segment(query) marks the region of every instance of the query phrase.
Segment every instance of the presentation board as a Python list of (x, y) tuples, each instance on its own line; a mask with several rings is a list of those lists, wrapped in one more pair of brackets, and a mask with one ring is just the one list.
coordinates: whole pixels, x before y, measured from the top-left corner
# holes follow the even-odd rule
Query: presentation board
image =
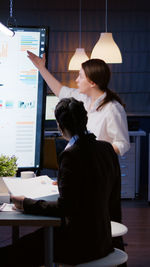
[(47, 29), (43, 27), (20, 27), (16, 28), (12, 28), (15, 32), (15, 34), (12, 38), (0, 33), (0, 154), (11, 156), (14, 155), (18, 158), (17, 163), (19, 168), (39, 168), (40, 162), (41, 147), (42, 127), (43, 104), (44, 98), (44, 83), (42, 78), (37, 69), (29, 59), (27, 56), (27, 49), (39, 56), (40, 56), (44, 53), (47, 40)]

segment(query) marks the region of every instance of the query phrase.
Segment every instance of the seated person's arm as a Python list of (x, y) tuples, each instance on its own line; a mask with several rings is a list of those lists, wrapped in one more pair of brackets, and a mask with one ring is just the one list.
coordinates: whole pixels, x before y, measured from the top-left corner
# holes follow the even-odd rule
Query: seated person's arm
[(74, 188), (71, 182), (75, 180), (73, 176), (72, 169), (72, 161), (69, 154), (65, 152), (65, 155), (63, 154), (60, 165), (59, 172), (58, 186), (59, 190), (60, 196), (57, 201), (53, 201), (37, 200), (32, 199), (23, 197), (17, 197), (13, 196), (12, 199), (13, 203), (15, 204), (16, 208), (22, 209), (26, 212), (24, 213), (52, 216), (58, 216), (58, 217), (70, 215), (72, 212), (76, 212), (74, 208), (76, 204), (76, 200), (77, 198), (75, 195)]

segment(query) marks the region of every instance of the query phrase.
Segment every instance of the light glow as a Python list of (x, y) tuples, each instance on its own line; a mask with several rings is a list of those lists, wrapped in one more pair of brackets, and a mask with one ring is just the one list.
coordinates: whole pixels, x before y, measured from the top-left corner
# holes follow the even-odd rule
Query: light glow
[(81, 64), (89, 59), (85, 52), (84, 48), (77, 48), (74, 55), (72, 57), (70, 61), (68, 69), (71, 70), (80, 70), (81, 68)]
[(121, 53), (119, 48), (115, 42), (113, 38), (112, 33), (110, 33), (104, 32), (106, 33), (101, 33), (100, 37), (98, 41), (94, 47), (91, 54), (91, 58), (98, 58), (103, 60), (107, 63), (122, 63), (122, 58)]
[(0, 31), (7, 35), (11, 37), (13, 37), (15, 33), (13, 33), (15, 32), (11, 30), (0, 22)]

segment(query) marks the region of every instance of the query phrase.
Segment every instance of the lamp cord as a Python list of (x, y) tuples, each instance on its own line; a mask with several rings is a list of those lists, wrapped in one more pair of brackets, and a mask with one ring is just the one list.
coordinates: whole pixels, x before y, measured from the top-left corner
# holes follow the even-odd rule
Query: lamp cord
[(13, 17), (13, 0), (10, 0), (9, 3), (9, 17), (7, 21), (7, 26), (11, 26), (9, 27), (13, 26), (17, 27), (17, 25), (15, 17)]
[(81, 48), (81, 0), (79, 0), (79, 48)]
[(12, 19), (13, 15), (13, 0), (10, 0), (10, 16)]
[(107, 32), (107, 19), (108, 21), (107, 8), (108, 10), (107, 0), (105, 0), (105, 32)]

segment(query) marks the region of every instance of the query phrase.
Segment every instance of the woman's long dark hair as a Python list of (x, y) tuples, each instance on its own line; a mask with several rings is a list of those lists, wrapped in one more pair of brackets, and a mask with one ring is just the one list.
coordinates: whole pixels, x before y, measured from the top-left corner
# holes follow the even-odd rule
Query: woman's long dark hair
[(55, 112), (55, 116), (60, 128), (63, 131), (65, 129), (72, 135), (70, 136), (77, 135), (80, 137), (84, 136), (87, 131), (86, 124), (87, 126), (87, 112), (84, 107), (83, 102), (75, 100), (74, 98), (63, 98), (63, 99), (59, 101), (60, 102), (56, 105)]
[(101, 90), (107, 94), (103, 101), (97, 109), (101, 108), (107, 103), (114, 100), (118, 101), (123, 107), (124, 105), (122, 101), (118, 95), (114, 92), (112, 90), (108, 89), (108, 84), (110, 80), (111, 75), (110, 70), (108, 66), (103, 60), (99, 59), (92, 59), (88, 60), (81, 64), (87, 78), (95, 83), (99, 88)]

